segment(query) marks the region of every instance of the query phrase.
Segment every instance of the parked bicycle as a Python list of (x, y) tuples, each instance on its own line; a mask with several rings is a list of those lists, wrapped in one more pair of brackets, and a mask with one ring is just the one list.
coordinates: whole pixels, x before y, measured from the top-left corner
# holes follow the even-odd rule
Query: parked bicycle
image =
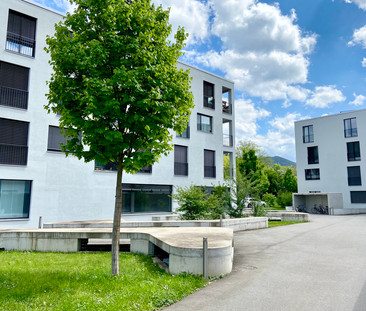
[(325, 207), (321, 204), (320, 203), (318, 207), (317, 204), (314, 204), (314, 206), (311, 210), (312, 213), (317, 214), (329, 214), (329, 211), (328, 206), (325, 206)]
[(307, 213), (306, 206), (305, 204), (300, 204), (299, 206), (295, 208), (296, 212), (302, 212)]

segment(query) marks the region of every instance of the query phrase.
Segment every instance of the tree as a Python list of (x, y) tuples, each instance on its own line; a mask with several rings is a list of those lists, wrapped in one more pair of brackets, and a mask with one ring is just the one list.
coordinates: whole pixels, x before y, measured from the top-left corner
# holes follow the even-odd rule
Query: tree
[(297, 192), (297, 179), (290, 168), (287, 168), (285, 173), (283, 177), (283, 186), (285, 190), (292, 193), (293, 192)]
[(276, 195), (282, 190), (283, 186), (283, 179), (284, 171), (282, 167), (278, 164), (274, 164), (273, 167), (269, 167), (265, 169), (265, 173), (267, 177), (269, 182), (269, 186), (267, 192)]
[(168, 21), (170, 12), (150, 4), (150, 0), (69, 0), (78, 5), (73, 14), (67, 14), (64, 20), (55, 26), (55, 36), (47, 38), (47, 51), (50, 55), (54, 72), (49, 82), (48, 105), (44, 106), (49, 111), (61, 113), (60, 127), (65, 128), (64, 135), (70, 138), (63, 148), (67, 157), (70, 153), (87, 162), (94, 160), (101, 163), (114, 162), (118, 166), (112, 240), (112, 275), (119, 275), (119, 241), (122, 201), (122, 172), (132, 173), (157, 161), (161, 155), (167, 155), (172, 148), (170, 129), (181, 133), (186, 127), (190, 111), (193, 107), (193, 97), (190, 91), (190, 80), (188, 71), (178, 70), (176, 65), (187, 36), (182, 28), (178, 28), (174, 43), (168, 42), (167, 38), (171, 31), (171, 26)]

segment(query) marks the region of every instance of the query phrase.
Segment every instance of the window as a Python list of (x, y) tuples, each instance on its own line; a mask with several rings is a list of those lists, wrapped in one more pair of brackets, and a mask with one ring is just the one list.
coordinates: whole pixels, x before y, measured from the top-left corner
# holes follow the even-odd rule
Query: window
[(204, 82), (204, 107), (209, 107), (207, 108), (215, 109), (214, 89), (214, 84), (209, 83), (205, 81)]
[(30, 197), (31, 191), (31, 181), (15, 180), (0, 180), (0, 219), (28, 218), (29, 218)]
[(318, 164), (319, 162), (318, 152), (318, 148), (317, 146), (315, 147), (308, 147), (308, 164)]
[(29, 69), (27, 68), (0, 61), (0, 105), (23, 109), (28, 109), (28, 85)]
[(28, 131), (29, 123), (15, 120), (5, 119), (0, 118), (0, 164), (15, 165), (27, 165), (28, 143)]
[(67, 141), (71, 138), (67, 138), (63, 136), (64, 135), (60, 132), (64, 130), (60, 128), (55, 126), (49, 126), (48, 146), (47, 150), (50, 151), (62, 152), (61, 144), (62, 145), (66, 145)]
[(216, 178), (216, 174), (215, 157), (215, 151), (208, 150), (204, 150), (204, 177), (207, 177)]
[(319, 169), (305, 169), (305, 179), (308, 180), (319, 180), (320, 178), (320, 173)]
[(212, 133), (212, 117), (199, 114), (197, 114), (197, 130), (201, 131), (208, 132)]
[(352, 118), (348, 119), (345, 119), (344, 122), (344, 133), (345, 137), (356, 137), (358, 136), (357, 131), (357, 127), (356, 118)]
[(351, 143), (347, 143), (347, 155), (348, 161), (357, 161), (361, 160), (360, 153), (360, 146), (359, 142), (349, 142)]
[(314, 142), (313, 127), (313, 125), (308, 125), (310, 126), (304, 126), (303, 129), (303, 142), (306, 143)]
[(158, 212), (171, 212), (171, 202), (172, 186), (158, 185), (127, 184), (122, 184), (122, 213), (135, 213)]
[(366, 191), (351, 191), (350, 193), (351, 199), (351, 203), (366, 203)]
[(174, 175), (177, 175), (188, 176), (188, 148), (185, 146), (175, 145), (174, 148)]
[(347, 167), (348, 175), (348, 185), (351, 186), (356, 186), (361, 185), (361, 177), (360, 166), (354, 166), (352, 167)]
[(189, 124), (188, 124), (186, 129), (181, 133), (183, 134), (178, 134), (177, 132), (177, 137), (188, 138), (190, 138), (190, 128)]
[(108, 164), (104, 164), (96, 162), (95, 163), (95, 170), (100, 171), (117, 171), (117, 164), (110, 162), (106, 163)]
[(26, 15), (10, 10), (9, 13), (7, 34), (6, 49), (7, 50), (29, 56), (34, 57), (35, 51), (35, 39), (36, 23), (36, 19)]
[(139, 173), (146, 173), (151, 174), (152, 172), (152, 165), (148, 165), (150, 166), (147, 166), (137, 171)]

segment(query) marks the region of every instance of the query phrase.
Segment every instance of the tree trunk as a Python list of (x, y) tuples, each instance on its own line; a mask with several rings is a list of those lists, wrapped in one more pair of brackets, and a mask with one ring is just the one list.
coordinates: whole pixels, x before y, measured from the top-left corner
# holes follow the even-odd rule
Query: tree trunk
[(116, 186), (115, 207), (113, 223), (112, 242), (111, 254), (112, 258), (112, 275), (120, 275), (119, 268), (119, 251), (120, 229), (121, 220), (122, 204), (122, 181), (123, 167), (119, 160), (118, 167)]

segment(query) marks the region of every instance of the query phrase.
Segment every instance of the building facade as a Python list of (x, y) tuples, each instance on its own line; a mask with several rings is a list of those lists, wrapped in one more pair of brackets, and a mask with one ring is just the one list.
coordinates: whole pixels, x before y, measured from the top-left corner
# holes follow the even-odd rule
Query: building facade
[[(366, 213), (366, 113), (366, 109), (362, 109), (295, 122), (296, 156), (297, 163), (298, 193), (294, 198), (294, 205), (306, 202), (308, 212), (316, 204), (332, 207), (332, 214), (345, 214)], [(305, 201), (297, 200), (303, 195)]]
[[(113, 218), (115, 192), (116, 168), (113, 164), (104, 165), (93, 162), (86, 163), (72, 156), (66, 158), (59, 144), (65, 140), (60, 134), (58, 114), (50, 114), (43, 108), (47, 101), (45, 95), (48, 91), (46, 81), (50, 78), (52, 70), (48, 62), (50, 57), (44, 50), (46, 36), (54, 34), (54, 24), (62, 20), (62, 14), (28, 0), (0, 1), (0, 216), (0, 228), (37, 228), (40, 215), (44, 222), (108, 219)], [(135, 175), (123, 174), (123, 207), (122, 218), (126, 220), (151, 220), (152, 215), (172, 213), (176, 207), (170, 196), (175, 192), (175, 186), (188, 186), (194, 184), (210, 187), (224, 182), (223, 156), (230, 157), (231, 166), (229, 174), (233, 173), (235, 155), (234, 140), (234, 84), (230, 81), (179, 61), (178, 68), (190, 69), (195, 106), (191, 113), (189, 125), (182, 134), (172, 133), (174, 149), (169, 155), (160, 159), (159, 163), (146, 167)]]

